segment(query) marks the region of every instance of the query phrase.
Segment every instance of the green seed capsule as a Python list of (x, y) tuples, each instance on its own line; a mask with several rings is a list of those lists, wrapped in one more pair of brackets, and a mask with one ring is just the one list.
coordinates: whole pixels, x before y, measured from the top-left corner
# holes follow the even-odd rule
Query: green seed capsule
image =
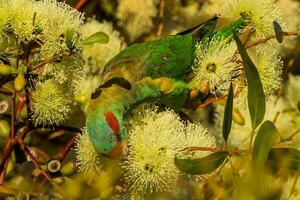
[(74, 168), (74, 164), (71, 162), (67, 162), (69, 163), (64, 164), (61, 169), (62, 170), (60, 170), (63, 175), (66, 176), (73, 174), (75, 172)]
[(7, 101), (3, 100), (4, 101), (0, 101), (0, 114), (5, 113), (8, 109), (9, 106)]
[(24, 76), (25, 75), (21, 73), (20, 72), (16, 78), (15, 77), (14, 84), (16, 91), (20, 91), (23, 90), (26, 84), (26, 80)]
[(9, 135), (10, 131), (10, 127), (9, 123), (5, 120), (0, 120), (0, 136), (5, 138)]
[(238, 124), (240, 125), (244, 125), (245, 124), (245, 120), (241, 113), (240, 113), (238, 109), (234, 109), (233, 112), (233, 121)]

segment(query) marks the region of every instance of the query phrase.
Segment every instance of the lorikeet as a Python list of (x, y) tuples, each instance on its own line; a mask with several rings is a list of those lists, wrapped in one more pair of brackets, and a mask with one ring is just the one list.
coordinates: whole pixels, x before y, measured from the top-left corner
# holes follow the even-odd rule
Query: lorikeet
[(157, 40), (133, 45), (125, 49), (113, 58), (104, 66), (103, 75), (103, 82), (99, 88), (93, 94), (87, 112), (86, 121), (87, 133), (90, 140), (95, 149), (100, 153), (107, 156), (112, 157), (118, 156), (123, 151), (124, 145), (123, 141), (126, 137), (126, 130), (124, 126), (123, 120), (125, 113), (133, 107), (146, 101), (150, 101), (162, 99), (177, 99), (179, 106), (183, 105), (188, 96), (189, 88), (187, 82), (188, 76), (192, 70), (191, 67), (195, 57), (194, 53), (196, 43), (202, 40), (211, 38), (214, 34), (218, 37), (229, 37), (231, 34), (231, 29), (239, 29), (244, 23), (242, 19), (236, 21), (218, 32), (214, 33), (217, 17), (211, 19), (193, 28), (175, 35), (163, 37)]

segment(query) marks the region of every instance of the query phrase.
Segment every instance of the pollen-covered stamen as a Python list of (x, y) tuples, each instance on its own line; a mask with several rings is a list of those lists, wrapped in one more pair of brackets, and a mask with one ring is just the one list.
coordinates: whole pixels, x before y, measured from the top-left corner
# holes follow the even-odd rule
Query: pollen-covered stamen
[(254, 33), (253, 36), (256, 39), (272, 35), (274, 34), (273, 21), (276, 21), (282, 24), (281, 15), (279, 7), (271, 0), (259, 0), (255, 1), (249, 0), (227, 0), (225, 6), (221, 15), (222, 17), (227, 18), (233, 18), (231, 19), (237, 18), (241, 16), (245, 21), (247, 25), (247, 29), (252, 31)]
[(211, 73), (215, 73), (217, 68), (217, 65), (214, 63), (211, 63), (207, 64), (207, 68), (206, 66), (207, 71)]
[(240, 70), (236, 71), (239, 67), (239, 64), (235, 62), (236, 46), (227, 42), (221, 38), (213, 37), (211, 40), (201, 41), (196, 45), (195, 56), (196, 54), (195, 60), (193, 66), (193, 78), (189, 84), (193, 87), (198, 88), (201, 92), (201, 90), (205, 90), (209, 87), (210, 92), (222, 91), (229, 88), (229, 84), (234, 74), (239, 74)]

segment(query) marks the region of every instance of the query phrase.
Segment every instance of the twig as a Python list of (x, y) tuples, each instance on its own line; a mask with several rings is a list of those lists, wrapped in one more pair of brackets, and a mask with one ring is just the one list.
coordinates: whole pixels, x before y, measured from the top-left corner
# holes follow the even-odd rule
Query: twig
[(15, 103), (16, 96), (16, 92), (14, 89), (12, 96), (12, 102), (11, 117), (11, 128), (10, 137), (12, 140), (15, 136), (15, 120), (16, 110), (15, 108), (16, 104), (15, 106), (16, 102)]
[(211, 104), (225, 99), (225, 96), (222, 96), (218, 97), (217, 98), (215, 97), (209, 98), (199, 105), (199, 108), (205, 108), (209, 105)]
[(10, 134), (4, 148), (3, 153), (3, 154), (0, 165), (0, 177), (1, 177), (0, 181), (0, 185), (4, 183), (6, 170), (7, 165), (10, 155), (15, 144), (15, 139), (14, 141), (15, 135), (15, 113), (16, 115), (15, 109), (15, 105), (16, 91), (14, 90), (12, 94), (12, 100), (11, 119), (11, 129)]
[(162, 34), (164, 26), (163, 21), (164, 16), (165, 0), (160, 0), (160, 4), (159, 17), (159, 22), (158, 29), (156, 35), (158, 37), (160, 37)]
[(74, 127), (59, 125), (61, 126), (55, 125), (35, 125), (34, 128), (48, 129), (55, 130), (61, 130), (73, 132), (81, 133), (81, 129)]
[(1, 186), (4, 182), (5, 180), (6, 170), (7, 172), (8, 159), (5, 163), (3, 171), (0, 175), (0, 184)]
[[(5, 145), (2, 155), (0, 166), (0, 176), (4, 176), (3, 173), (5, 173), (5, 167), (8, 160), (8, 158), (9, 158), (14, 146), (15, 146), (16, 142), (14, 139), (8, 138), (8, 139)], [(4, 182), (4, 178), (2, 178), (0, 184), (1, 186)]]
[(182, 151), (193, 151), (198, 150), (203, 151), (216, 152), (225, 151), (222, 149), (215, 148), (205, 147), (187, 147), (181, 150)]
[(88, 0), (81, 0), (73, 7), (79, 11), (83, 9), (83, 7), (90, 1)]
[[(9, 136), (8, 140), (7, 140), (3, 151), (1, 160), (0, 165), (0, 175), (1, 177), (5, 176), (2, 174), (5, 173), (6, 164), (16, 143), (16, 139), (14, 138), (10, 138)], [(27, 134), (29, 131), (28, 127), (23, 127), (25, 128), (19, 129), (22, 131), (17, 135), (20, 139), (24, 139)], [(4, 183), (4, 178), (1, 178), (0, 186), (1, 185)]]
[[(246, 48), (250, 48), (258, 45), (259, 44), (264, 43), (272, 39), (276, 38), (276, 36), (274, 35), (270, 35), (272, 36), (269, 36), (265, 38), (257, 40), (246, 45)], [(298, 36), (296, 35), (300, 36), (300, 30), (296, 30), (298, 31), (288, 32), (283, 32), (283, 36)]]
[(300, 131), (300, 129), (297, 130), (289, 136), (286, 138), (281, 138), (280, 143), (289, 141), (293, 139), (293, 137), (297, 135)]
[(31, 159), (36, 169), (40, 170), (40, 171), (47, 180), (62, 194), (64, 194), (63, 190), (62, 190), (58, 184), (54, 182), (49, 174), (41, 168), (38, 162), (34, 156), (31, 152), (31, 151), (27, 144), (20, 138), (19, 138), (17, 142), (20, 144), (23, 149), (28, 155)]
[(58, 153), (55, 157), (56, 158), (60, 161), (63, 161), (64, 159), (67, 155), (70, 150), (73, 146), (75, 142), (77, 134), (75, 134), (68, 142), (64, 148), (63, 149), (63, 150)]

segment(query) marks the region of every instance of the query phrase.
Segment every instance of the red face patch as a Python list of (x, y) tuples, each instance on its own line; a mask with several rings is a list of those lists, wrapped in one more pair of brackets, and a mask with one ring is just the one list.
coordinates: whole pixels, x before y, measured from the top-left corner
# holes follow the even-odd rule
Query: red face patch
[(118, 120), (115, 116), (113, 112), (109, 111), (109, 112), (104, 113), (106, 120), (106, 121), (115, 134), (118, 135), (120, 134), (120, 128)]

